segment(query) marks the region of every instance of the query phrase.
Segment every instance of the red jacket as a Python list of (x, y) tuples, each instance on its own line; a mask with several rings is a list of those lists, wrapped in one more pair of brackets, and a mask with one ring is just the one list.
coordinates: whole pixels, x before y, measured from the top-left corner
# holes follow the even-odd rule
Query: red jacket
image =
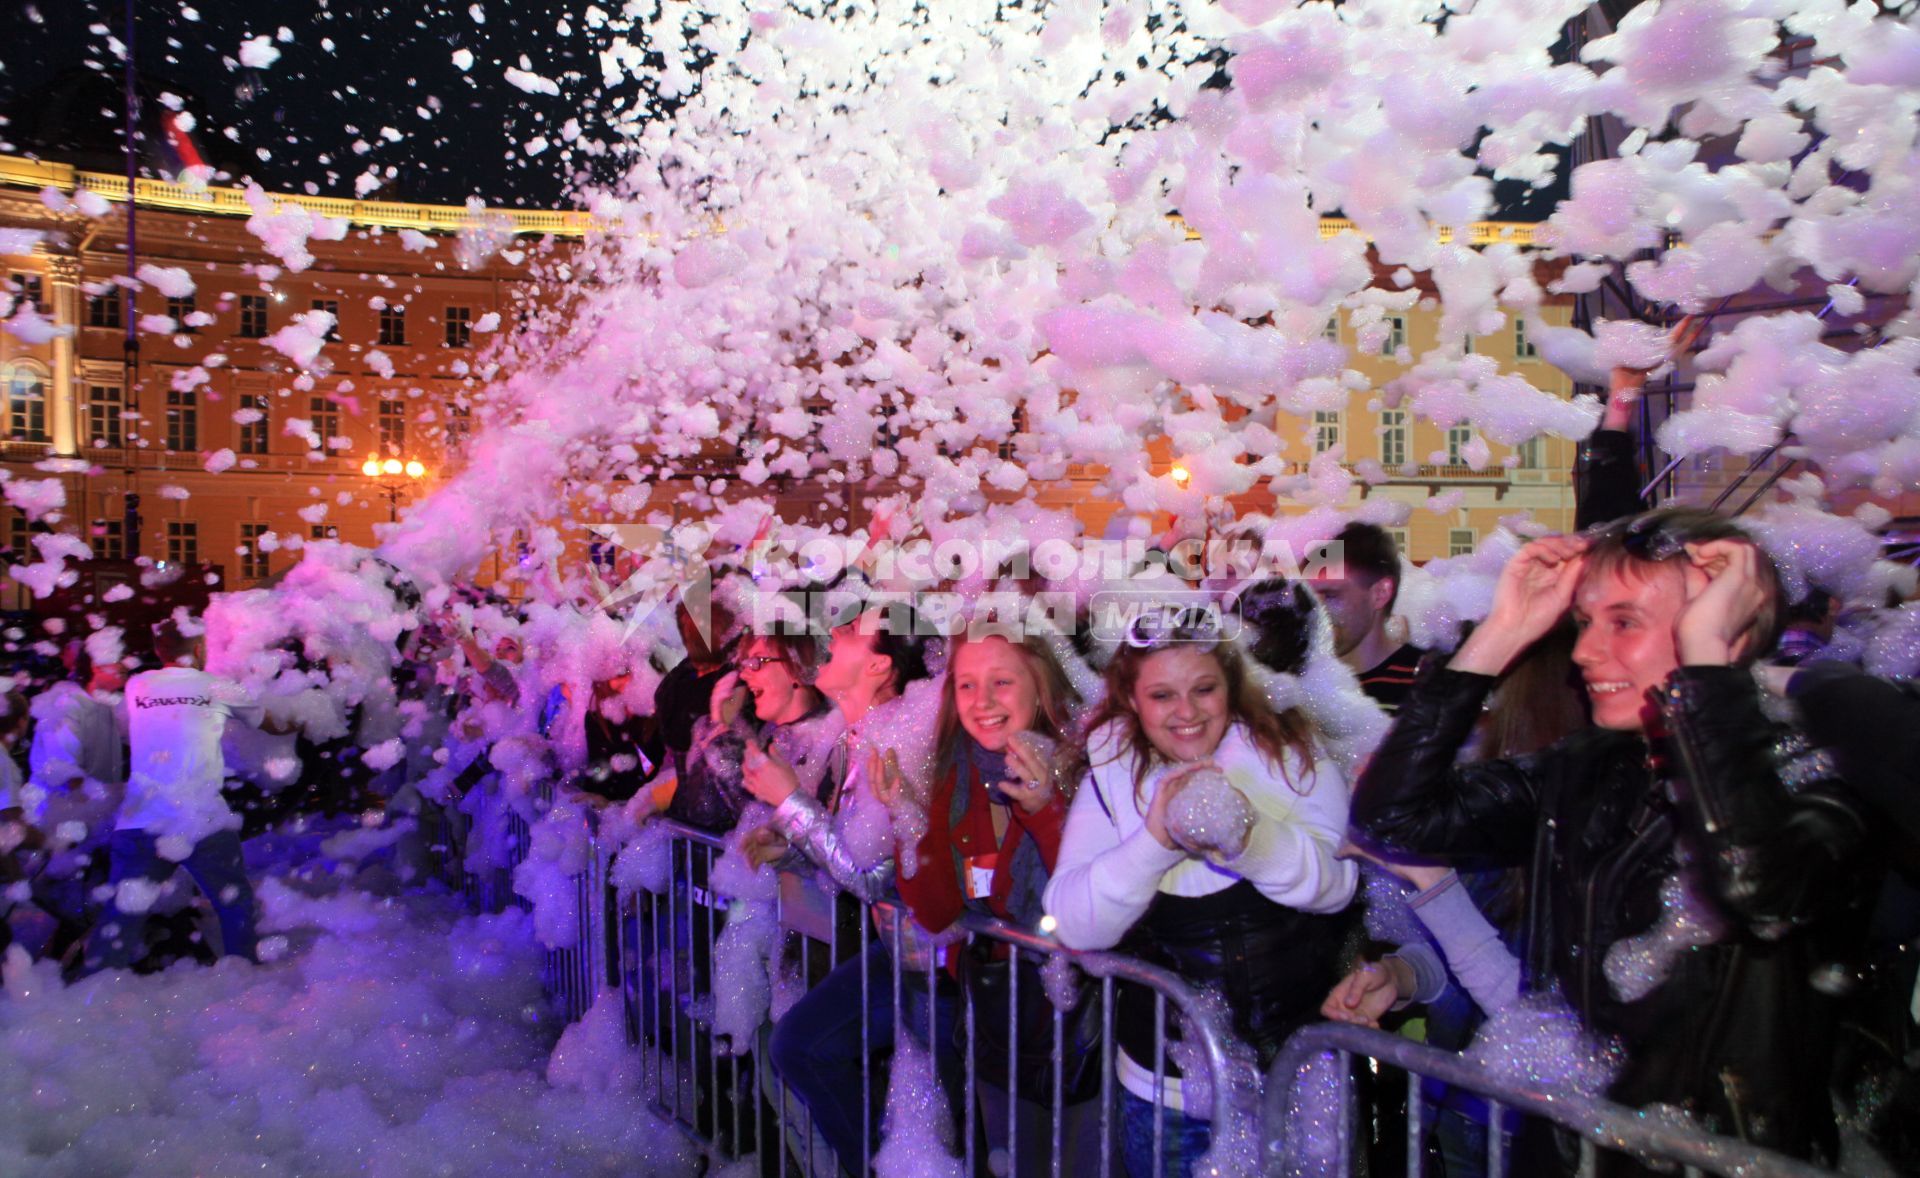
[(961, 873), (967, 860), (990, 853), (996, 856), (987, 904), (996, 917), (1009, 919), (1007, 900), (1011, 890), (1014, 853), (1023, 838), (1032, 838), (1049, 873), (1055, 868), (1068, 805), (1066, 800), (1057, 790), (1043, 809), (1029, 816), (1017, 805), (1008, 806), (1011, 816), (1003, 840), (995, 846), (992, 813), (985, 782), (970, 781), (970, 793), (956, 829), (952, 819), (954, 791), (959, 770), (956, 766), (936, 786), (928, 802), (929, 829), (916, 848), (916, 870), (910, 879), (901, 871), (896, 880), (897, 889), (920, 927), (936, 934), (951, 925), (965, 910), (967, 895)]

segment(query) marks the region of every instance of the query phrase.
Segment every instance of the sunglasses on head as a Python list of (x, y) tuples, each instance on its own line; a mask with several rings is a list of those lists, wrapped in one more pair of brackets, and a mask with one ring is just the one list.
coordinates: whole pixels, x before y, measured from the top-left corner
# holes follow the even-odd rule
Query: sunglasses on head
[(1658, 519), (1642, 517), (1627, 522), (1617, 530), (1623, 550), (1637, 560), (1656, 563), (1666, 561), (1685, 554), (1685, 542), (1665, 529)]

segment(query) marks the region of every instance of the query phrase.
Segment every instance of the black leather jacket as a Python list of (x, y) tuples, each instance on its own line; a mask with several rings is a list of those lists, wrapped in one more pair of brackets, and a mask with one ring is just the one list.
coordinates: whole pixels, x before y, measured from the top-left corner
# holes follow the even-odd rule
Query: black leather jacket
[[(1630, 1106), (1662, 1101), (1689, 1109), (1706, 1127), (1805, 1156), (1833, 1149), (1827, 1088), (1836, 1004), (1808, 982), (1847, 932), (1866, 888), (1859, 869), (1865, 829), (1846, 791), (1803, 758), (1782, 777), (1774, 747), (1782, 732), (1766, 721), (1746, 670), (1701, 666), (1677, 670), (1657, 701), (1666, 731), (1651, 738), (1590, 728), (1539, 754), (1510, 760), (1454, 764), (1495, 680), (1441, 667), (1423, 676), (1359, 783), (1352, 810), (1355, 828), (1376, 843), (1466, 866), (1529, 868), (1526, 963), (1529, 987), (1557, 985), (1591, 1027), (1620, 1037), (1630, 1059), (1609, 1094)], [(1634, 1003), (1616, 998), (1602, 970), (1608, 948), (1653, 926), (1660, 917), (1659, 889), (1683, 849), (1703, 872), (1729, 932), (1715, 943), (1682, 954), (1659, 986)]]

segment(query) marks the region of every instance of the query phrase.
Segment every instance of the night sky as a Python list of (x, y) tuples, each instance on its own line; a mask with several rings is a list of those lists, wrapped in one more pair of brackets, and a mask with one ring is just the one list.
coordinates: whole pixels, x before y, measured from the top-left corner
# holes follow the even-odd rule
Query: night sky
[[(593, 0), (492, 0), (384, 5), (358, 0), (134, 0), (137, 62), (148, 97), (175, 94), (198, 124), (190, 134), (199, 150), (232, 184), (249, 177), (270, 190), (354, 198), (357, 180), (374, 167), (381, 184), (365, 198), (458, 204), (475, 195), (494, 206), (565, 207), (577, 168), (598, 167), (597, 180), (612, 179), (613, 163), (564, 149), (558, 131), (575, 118), (589, 141), (605, 134), (597, 110), (644, 99), (636, 85), (603, 91), (593, 37), (581, 19)], [(102, 170), (123, 171), (121, 62), (108, 41), (124, 36), (125, 0), (0, 0), (0, 149)], [(1565, 189), (1499, 184), (1500, 219), (1541, 220)], [(238, 62), (243, 39), (271, 37), (282, 56), (265, 69), (249, 69)], [(510, 65), (556, 81), (560, 95), (527, 94), (505, 80)], [(523, 146), (540, 136), (554, 143), (532, 156)], [(463, 49), (474, 57), (464, 72), (453, 59)], [(148, 102), (147, 115), (159, 118), (159, 103)]]
[[(579, 18), (590, 0), (483, 0), (481, 23), (465, 3), (369, 3), (364, 0), (134, 0), (137, 64), (149, 93), (179, 95), (198, 124), (190, 134), (208, 162), (235, 177), (249, 177), (272, 189), (352, 198), (357, 176), (378, 166), (383, 184), (366, 198), (459, 204), (474, 194), (495, 205), (559, 206), (572, 168), (556, 147), (528, 159), (519, 146), (541, 134), (553, 140), (565, 120), (578, 117), (592, 134), (591, 102), (601, 87), (598, 64)], [(9, 120), (0, 130), (5, 150), (120, 171), (121, 63), (108, 41), (124, 37), (124, 0), (0, 0), (0, 108)], [(261, 35), (276, 38), (283, 27), (292, 34), (268, 69), (248, 69), (238, 62), (242, 40)], [(526, 94), (504, 80), (505, 67), (522, 65), (561, 84), (561, 96)], [(472, 67), (464, 73), (453, 61), (458, 49), (473, 53)], [(401, 134), (397, 142), (381, 137), (388, 127)], [(572, 21), (569, 33), (555, 31), (562, 18)]]

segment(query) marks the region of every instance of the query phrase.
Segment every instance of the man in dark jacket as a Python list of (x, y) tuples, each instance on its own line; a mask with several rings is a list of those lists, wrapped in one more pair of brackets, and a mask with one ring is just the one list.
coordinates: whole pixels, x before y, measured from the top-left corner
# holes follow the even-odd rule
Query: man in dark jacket
[[(1690, 508), (1642, 515), (1595, 537), (1555, 537), (1531, 543), (1504, 570), (1490, 615), (1446, 665), (1421, 679), (1358, 785), (1352, 819), (1362, 835), (1385, 847), (1467, 866), (1528, 866), (1527, 976), (1532, 989), (1558, 988), (1592, 1029), (1619, 1038), (1628, 1056), (1608, 1095), (1624, 1103), (1679, 1105), (1705, 1128), (1804, 1156), (1834, 1153), (1831, 1108), (1826, 1089), (1836, 1003), (1808, 980), (1843, 940), (1864, 891), (1858, 868), (1865, 832), (1852, 796), (1803, 760), (1783, 767), (1746, 663), (1773, 643), (1782, 598), (1772, 564), (1726, 519)], [(1497, 677), (1570, 609), (1582, 632), (1574, 653), (1592, 705), (1594, 726), (1532, 757), (1454, 764)], [(1649, 935), (1669, 917), (1661, 892), (1673, 876), (1690, 914), (1712, 931), (1690, 945)], [(1613, 1157), (1601, 1173), (1640, 1172), (1626, 1157)]]

